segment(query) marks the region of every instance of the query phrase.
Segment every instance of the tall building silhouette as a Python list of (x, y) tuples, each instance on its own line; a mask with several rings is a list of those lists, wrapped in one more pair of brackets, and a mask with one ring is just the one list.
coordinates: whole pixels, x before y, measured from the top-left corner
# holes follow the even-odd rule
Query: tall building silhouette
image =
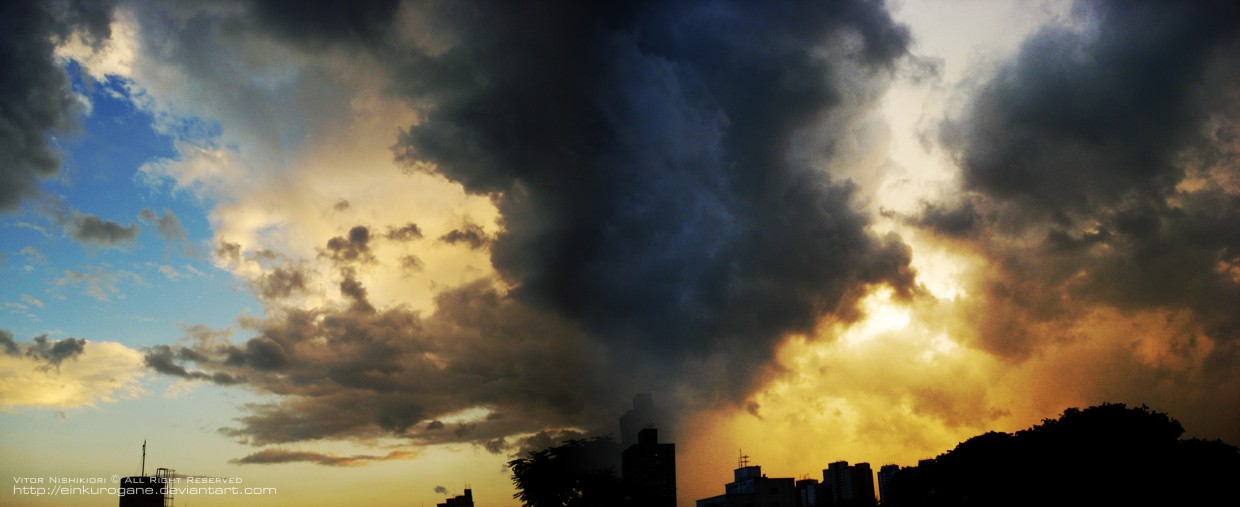
[(140, 475), (124, 477), (120, 480), (118, 493), (119, 499), (119, 507), (173, 507), (173, 496), (171, 492), (175, 471), (168, 468), (157, 468), (155, 476), (145, 476), (146, 440), (142, 446), (142, 457)]
[(740, 467), (734, 470), (734, 481), (725, 485), (725, 494), (696, 501), (696, 507), (791, 507), (797, 505), (797, 496), (794, 478), (769, 478), (762, 474), (760, 466), (748, 466), (746, 457), (742, 457)]
[(119, 507), (165, 507), (166, 495), (165, 488), (170, 486), (160, 478), (152, 476), (131, 476), (122, 478), (120, 484)]
[(898, 465), (892, 464), (881, 466), (877, 475), (880, 503), (888, 501), (888, 486), (892, 478), (899, 472), (900, 468)]
[(648, 393), (639, 393), (633, 397), (633, 407), (620, 417), (621, 435), (621, 445), (623, 449), (638, 443), (638, 432), (645, 428), (655, 428), (660, 427), (667, 428), (667, 417), (663, 411), (655, 407), (652, 395)]
[(817, 479), (807, 478), (796, 480), (795, 485), (797, 496), (797, 507), (823, 507), (827, 504), (828, 500), (824, 498), (822, 485)]
[(828, 505), (832, 507), (873, 507), (877, 505), (874, 493), (874, 484), (873, 473), (868, 463), (861, 463), (851, 466), (845, 461), (830, 463), (827, 469), (823, 470), (823, 481), (824, 495), (829, 501)]
[(631, 505), (639, 505), (645, 507), (676, 507), (676, 484), (675, 445), (671, 443), (658, 443), (658, 434), (656, 428), (646, 428), (639, 431), (637, 442), (622, 451), (621, 462), (621, 472), (622, 482), (629, 496)]

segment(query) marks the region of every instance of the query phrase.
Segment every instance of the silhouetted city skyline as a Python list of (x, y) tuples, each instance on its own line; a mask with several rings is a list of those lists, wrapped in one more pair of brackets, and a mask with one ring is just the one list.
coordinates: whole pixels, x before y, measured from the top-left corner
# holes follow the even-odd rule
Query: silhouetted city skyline
[[(844, 507), (969, 505), (966, 500), (1012, 505), (1092, 505), (1119, 498), (1153, 498), (1168, 502), (1240, 497), (1229, 480), (1240, 474), (1240, 449), (1220, 441), (1178, 440), (1184, 429), (1167, 414), (1121, 404), (1106, 404), (1080, 409), (1067, 409), (1061, 416), (1012, 434), (989, 432), (970, 439), (936, 457), (919, 460), (916, 466), (883, 465), (876, 474), (868, 462), (832, 461), (821, 470), (822, 478), (769, 477), (742, 452), (733, 471), (733, 481), (723, 485), (723, 494), (696, 500), (695, 507)], [(522, 496), (541, 486), (518, 477), (538, 459), (561, 460), (541, 471), (577, 476), (576, 482), (561, 487), (579, 492), (580, 505), (635, 506), (675, 506), (674, 444), (657, 444), (657, 430), (648, 427), (639, 432), (637, 443), (624, 450), (623, 472), (618, 482), (612, 474), (618, 447), (608, 436), (584, 441), (572, 441), (513, 462), (514, 477), (525, 505), (543, 507), (550, 497)], [(1141, 476), (1161, 463), (1193, 464), (1161, 476), (1178, 478), (1170, 483), (1146, 483)], [(1193, 477), (1209, 482), (1186, 489)], [(647, 397), (638, 397), (638, 407), (649, 407)], [(1046, 484), (1044, 478), (1053, 469), (1056, 480)]]

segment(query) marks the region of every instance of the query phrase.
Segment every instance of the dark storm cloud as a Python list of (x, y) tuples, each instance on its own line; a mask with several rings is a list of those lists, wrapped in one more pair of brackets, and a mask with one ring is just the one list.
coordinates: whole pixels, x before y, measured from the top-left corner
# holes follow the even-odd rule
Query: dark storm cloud
[(784, 333), (807, 330), (824, 314), (848, 309), (864, 284), (891, 284), (904, 294), (913, 289), (906, 251), (896, 238), (877, 238), (865, 231), (869, 219), (854, 208), (855, 188), (846, 181), (835, 181), (812, 163), (815, 155), (830, 156), (840, 128), (820, 128), (836, 110), (862, 110), (869, 105), (845, 103), (841, 82), (851, 80), (879, 90), (908, 43), (907, 31), (892, 21), (880, 1), (810, 3), (680, 2), (604, 4), (581, 2), (491, 5), (487, 10), (449, 6), (435, 18), (458, 42), (441, 54), (414, 59), (401, 77), (415, 103), (427, 103), (423, 122), (403, 132), (395, 152), (413, 168), (430, 166), (474, 192), (493, 195), (502, 213), (502, 232), (493, 240), (492, 260), (523, 302), (552, 308), (582, 323), (616, 352), (620, 362), (635, 362), (674, 379), (682, 360), (722, 355), (733, 396), (745, 391)]
[(976, 232), (982, 224), (983, 218), (972, 201), (965, 201), (953, 204), (939, 203), (923, 203), (920, 212), (910, 217), (900, 217), (913, 224), (946, 236), (957, 237), (968, 236)]
[(965, 187), (972, 192), (964, 205), (930, 204), (914, 222), (951, 236), (975, 230), (970, 241), (993, 262), (986, 290), (990, 305), (981, 319), (986, 347), (1005, 355), (1023, 356), (1066, 333), (1062, 328), (1037, 338), (1028, 331), (1055, 321), (1071, 322), (1096, 302), (1125, 310), (1190, 310), (1211, 339), (1219, 341), (1208, 370), (1224, 379), (1240, 370), (1240, 313), (1240, 249), (1239, 126), (1240, 108), (1240, 5), (1233, 2), (1087, 2), (1074, 5), (1075, 26), (1049, 26), (1031, 36), (978, 90), (961, 115), (942, 123), (942, 140), (960, 163)]
[[(412, 233), (385, 234), (362, 225), (327, 241), (319, 255), (339, 268), (344, 305), (305, 309), (276, 307), (246, 324), (254, 334), (245, 343), (151, 349), (147, 363), (174, 375), (225, 374), (279, 399), (255, 406), (222, 433), (257, 446), (311, 440), (400, 436), (418, 443), (472, 442), (492, 452), (526, 444), (512, 435), (575, 431), (611, 433), (632, 392), (688, 388), (683, 403), (707, 404), (743, 396), (755, 385), (784, 333), (809, 330), (826, 314), (848, 317), (868, 285), (888, 284), (903, 296), (915, 290), (908, 249), (897, 237), (870, 234), (856, 186), (825, 174), (844, 135), (874, 105), (909, 43), (907, 32), (891, 20), (880, 1), (814, 3), (680, 2), (618, 3), (568, 2), (411, 4), (428, 32), (418, 48), (405, 46), (385, 5), (296, 9), (296, 24), (272, 15), (271, 4), (260, 4), (253, 23), (307, 51), (363, 48), (390, 71), (392, 91), (404, 94), (422, 122), (402, 132), (393, 151), (412, 170), (432, 170), (494, 200), (503, 216), (494, 237), (477, 228), (461, 228), (440, 239), (490, 250), (493, 264), (513, 291), (500, 292), (485, 280), (440, 290), (429, 316), (402, 307), (376, 308), (356, 273), (375, 261), (375, 242), (416, 239)], [(216, 256), (240, 262), (240, 246), (223, 243)], [(434, 431), (448, 422), (460, 431)]]
[(396, 13), (401, 0), (375, 0), (360, 2), (341, 2), (333, 0), (264, 0), (252, 2), (252, 9), (258, 23), (282, 36), (313, 48), (319, 48), (334, 43), (347, 43), (367, 46), (382, 42), (375, 39), (383, 33), (381, 29), (390, 26), (397, 18)]
[(110, 21), (113, 1), (23, 1), (18, 2), (0, 2), (0, 69), (5, 69), (0, 75), (0, 212), (16, 210), (22, 199), (39, 194), (38, 180), (58, 172), (60, 162), (54, 147), (49, 144), (48, 136), (57, 131), (63, 131), (75, 123), (79, 108), (71, 92), (66, 75), (54, 57), (54, 47), (78, 30), (90, 43), (98, 44), (110, 37)]
[(84, 244), (105, 247), (115, 247), (132, 242), (136, 239), (138, 231), (137, 225), (132, 224), (124, 226), (112, 221), (103, 219), (97, 216), (79, 213), (75, 212), (69, 220), (66, 229), (70, 237)]
[(1201, 132), (1205, 119), (1215, 111), (1215, 98), (1235, 83), (1216, 83), (1200, 88), (1209, 64), (1232, 55), (1240, 10), (1234, 2), (1214, 1), (1183, 3), (1147, 1), (1135, 2), (1078, 2), (1073, 11), (1098, 31), (1055, 26), (1043, 29), (1024, 42), (1018, 55), (983, 86), (963, 118), (943, 124), (944, 143), (955, 149), (968, 187), (1000, 198), (1025, 200), (1037, 208), (1085, 212), (1133, 196), (1163, 196), (1184, 176), (1184, 169), (1175, 159)]

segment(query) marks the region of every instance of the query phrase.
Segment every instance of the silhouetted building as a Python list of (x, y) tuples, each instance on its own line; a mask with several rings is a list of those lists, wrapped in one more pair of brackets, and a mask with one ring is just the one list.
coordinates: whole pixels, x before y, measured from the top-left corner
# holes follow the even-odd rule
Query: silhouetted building
[(638, 443), (638, 432), (645, 428), (667, 427), (665, 423), (667, 419), (663, 411), (658, 409), (654, 405), (652, 395), (648, 393), (641, 393), (634, 396), (633, 401), (633, 407), (620, 417), (621, 435), (621, 447), (625, 448)]
[(818, 480), (810, 478), (795, 481), (795, 486), (797, 497), (797, 507), (822, 507), (826, 505), (826, 501), (823, 496), (823, 489), (822, 485)]
[(437, 507), (474, 507), (472, 496), (472, 490), (467, 488), (462, 495), (446, 499), (445, 502), (437, 504)]
[(638, 431), (638, 442), (622, 451), (621, 468), (622, 482), (632, 505), (655, 507), (676, 507), (676, 486), (675, 445), (671, 443), (658, 443), (657, 428), (646, 428)]
[(824, 497), (830, 500), (827, 504), (832, 507), (876, 507), (876, 499), (874, 493), (874, 486), (873, 473), (868, 463), (859, 463), (850, 467), (846, 461), (838, 461), (830, 464), (828, 468), (823, 470)]
[(155, 476), (133, 476), (121, 478), (119, 492), (119, 507), (172, 507), (173, 498), (169, 489), (173, 487), (172, 480), (175, 471), (165, 468), (158, 468)]
[(157, 482), (156, 477), (146, 476), (132, 476), (122, 478), (120, 483), (119, 498), (119, 507), (164, 507), (164, 484)]
[(895, 475), (900, 469), (899, 465), (889, 464), (881, 467), (877, 475), (877, 479), (879, 491), (880, 504), (887, 501), (889, 498), (888, 486)]
[(745, 466), (746, 462), (742, 459), (741, 467), (734, 470), (734, 482), (726, 484), (724, 495), (697, 500), (696, 507), (791, 507), (797, 505), (797, 498), (794, 478), (768, 478), (763, 475), (759, 466)]

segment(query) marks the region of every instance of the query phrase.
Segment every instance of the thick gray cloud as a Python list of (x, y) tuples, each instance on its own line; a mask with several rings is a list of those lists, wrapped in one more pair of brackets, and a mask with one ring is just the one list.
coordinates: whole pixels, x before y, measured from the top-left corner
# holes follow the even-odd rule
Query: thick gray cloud
[(200, 371), (190, 371), (176, 361), (189, 361), (206, 360), (205, 356), (191, 349), (181, 348), (175, 348), (165, 345), (156, 345), (144, 354), (144, 364), (157, 372), (187, 379), (208, 381), (223, 385), (230, 385), (239, 383), (244, 380), (222, 372), (208, 373)]
[(390, 240), (401, 241), (408, 241), (421, 238), (423, 234), (419, 226), (414, 223), (409, 223), (404, 226), (397, 228), (389, 228), (389, 229), (385, 236)]
[(984, 346), (1005, 355), (1023, 357), (1059, 336), (1034, 336), (1026, 330), (1054, 321), (1069, 323), (1096, 302), (1124, 310), (1189, 311), (1216, 343), (1206, 374), (1232, 379), (1240, 367), (1240, 241), (1240, 123), (1240, 93), (1240, 5), (1229, 1), (1172, 2), (1082, 1), (1073, 7), (1074, 25), (1045, 27), (1025, 41), (1017, 54), (978, 89), (961, 115), (942, 123), (942, 140), (958, 160), (969, 195), (957, 203), (931, 203), (914, 222), (972, 243), (994, 263), (987, 287), (990, 308), (983, 312)]
[(286, 267), (276, 268), (265, 274), (254, 283), (261, 297), (267, 300), (286, 298), (294, 294), (305, 292), (307, 288), (307, 277), (303, 269), (295, 267)]
[(1240, 20), (1235, 2), (1211, 1), (1189, 3), (1084, 1), (1074, 7), (1075, 14), (1096, 31), (1055, 25), (1043, 29), (1024, 42), (1017, 57), (1006, 64), (983, 86), (962, 118), (944, 123), (943, 140), (957, 152), (967, 187), (999, 198), (1024, 201), (1039, 209), (1087, 212), (1131, 198), (1166, 196), (1184, 176), (1185, 167), (1176, 158), (1204, 133), (1203, 127), (1234, 83), (1223, 80), (1203, 84), (1210, 66), (1235, 56), (1235, 37)]
[(268, 0), (255, 2), (251, 5), (255, 21), (266, 29), (273, 30), (280, 35), (306, 45), (313, 49), (320, 49), (330, 44), (353, 44), (368, 46), (380, 43), (381, 27), (389, 27), (397, 18), (396, 13), (401, 0), (377, 0), (362, 2), (340, 2), (332, 0)]
[(0, 329), (0, 344), (3, 348), (4, 353), (11, 356), (20, 356), (20, 351), (12, 333), (6, 330)]
[(322, 255), (338, 263), (359, 262), (372, 262), (376, 259), (370, 250), (371, 234), (367, 227), (359, 225), (351, 228), (347, 235), (334, 237), (328, 241)]
[[(604, 365), (583, 360), (592, 356), (580, 333), (556, 319), (499, 295), (486, 284), (478, 283), (440, 294), (437, 313), (427, 318), (404, 308), (376, 310), (363, 300), (344, 308), (326, 308), (309, 311), (292, 309), (250, 324), (255, 335), (241, 345), (219, 340), (198, 342), (187, 346), (155, 346), (147, 352), (146, 361), (152, 369), (175, 376), (229, 384), (242, 380), (251, 387), (283, 396), (279, 402), (252, 406), (236, 427), (222, 429), (223, 433), (258, 446), (328, 438), (343, 439), (381, 435), (400, 436), (417, 443), (492, 441), (514, 433), (539, 432), (545, 427), (586, 426), (611, 419), (602, 400), (611, 400), (624, 383), (610, 383), (592, 373)], [(493, 416), (470, 422), (465, 432), (427, 431), (445, 426), (439, 419), (478, 406), (488, 407)]]
[(860, 286), (887, 282), (906, 295), (913, 287), (906, 249), (897, 238), (877, 238), (865, 231), (869, 219), (854, 208), (855, 189), (847, 182), (833, 180), (798, 150), (830, 156), (841, 129), (819, 128), (835, 110), (865, 107), (846, 102), (839, 81), (850, 78), (880, 89), (909, 41), (905, 30), (890, 20), (881, 2), (781, 3), (754, 5), (741, 2), (596, 4), (538, 3), (538, 8), (501, 4), (485, 10), (450, 6), (433, 14), (457, 44), (436, 55), (417, 55), (400, 76), (408, 94), (425, 107), (424, 121), (404, 131), (396, 148), (399, 158), (417, 167), (431, 166), (472, 192), (494, 195), (502, 214), (502, 232), (493, 240), (492, 261), (522, 302), (554, 309), (586, 327), (615, 352), (617, 361), (676, 377), (682, 360), (722, 355), (732, 396), (743, 393), (785, 332), (808, 330), (822, 314), (848, 309)]
[(72, 337), (56, 341), (49, 340), (46, 334), (34, 337), (31, 342), (22, 343), (16, 342), (13, 335), (9, 330), (0, 329), (0, 348), (4, 354), (12, 356), (24, 356), (43, 363), (40, 369), (58, 369), (61, 363), (70, 359), (75, 359), (84, 352), (87, 340)]
[[(327, 242), (320, 255), (339, 267), (343, 307), (269, 309), (270, 317), (249, 323), (254, 336), (242, 343), (152, 349), (147, 364), (178, 376), (225, 374), (282, 399), (253, 407), (226, 434), (259, 446), (318, 439), (398, 435), (420, 443), (472, 441), (493, 452), (524, 443), (506, 440), (516, 434), (564, 428), (611, 431), (633, 392), (683, 389), (686, 404), (739, 399), (755, 386), (785, 333), (810, 330), (824, 315), (854, 316), (854, 304), (870, 285), (887, 284), (906, 297), (915, 290), (908, 249), (898, 237), (872, 235), (855, 186), (826, 172), (853, 121), (872, 108), (908, 45), (908, 33), (890, 19), (881, 1), (814, 3), (679, 2), (486, 4), (430, 3), (413, 6), (427, 21), (426, 47), (405, 44), (387, 4), (296, 8), (297, 23), (271, 14), (271, 4), (256, 4), (245, 21), (218, 22), (232, 30), (259, 27), (307, 51), (363, 50), (388, 68), (392, 89), (417, 109), (420, 122), (401, 132), (393, 151), (412, 170), (432, 170), (494, 200), (502, 215), (495, 235), (467, 226), (438, 239), (491, 250), (493, 265), (513, 291), (501, 293), (484, 281), (441, 290), (433, 314), (374, 306), (357, 272), (373, 261), (376, 240), (416, 240), (415, 229), (380, 232), (361, 224)], [(457, 423), (454, 431), (425, 431), (474, 406), (504, 416)], [(216, 255), (240, 261), (239, 246), (222, 244)], [(228, 36), (203, 15), (197, 32)], [(417, 257), (408, 256), (404, 267), (418, 268)], [(193, 33), (178, 38), (189, 49)]]
[(463, 244), (472, 249), (479, 249), (489, 245), (489, 239), (485, 232), (481, 227), (476, 224), (465, 224), (464, 226), (450, 231), (440, 236), (439, 240), (451, 244)]
[(132, 224), (124, 226), (112, 221), (103, 219), (97, 216), (74, 212), (66, 228), (70, 237), (86, 245), (105, 247), (118, 247), (135, 241), (138, 231), (137, 225)]
[(39, 194), (38, 180), (59, 171), (59, 157), (47, 137), (56, 131), (64, 130), (75, 124), (79, 108), (70, 90), (65, 72), (56, 61), (53, 53), (56, 44), (65, 40), (76, 31), (82, 32), (90, 43), (98, 44), (110, 37), (110, 21), (113, 1), (28, 1), (0, 3), (0, 68), (5, 69), (0, 75), (0, 212), (16, 210), (22, 199)]

